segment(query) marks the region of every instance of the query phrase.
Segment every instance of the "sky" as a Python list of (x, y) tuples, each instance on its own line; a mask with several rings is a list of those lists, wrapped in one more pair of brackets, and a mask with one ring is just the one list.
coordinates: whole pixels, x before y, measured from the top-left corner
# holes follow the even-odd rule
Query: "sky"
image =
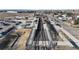
[(0, 9), (38, 9), (36, 10), (41, 9), (79, 9), (79, 1), (77, 0), (0, 0)]

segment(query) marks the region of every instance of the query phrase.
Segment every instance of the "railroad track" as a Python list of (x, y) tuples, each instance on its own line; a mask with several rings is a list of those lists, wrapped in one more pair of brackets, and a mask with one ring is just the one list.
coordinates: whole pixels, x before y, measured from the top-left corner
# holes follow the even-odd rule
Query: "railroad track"
[(48, 40), (45, 29), (44, 30), (43, 23), (44, 22), (40, 17), (39, 26), (36, 33), (36, 37), (35, 37), (33, 45), (34, 45), (34, 50), (48, 50), (47, 46), (48, 42)]
[[(48, 50), (55, 49), (55, 45), (56, 46), (54, 42), (54, 39), (56, 38), (52, 38), (51, 35), (49, 28), (50, 25), (51, 28), (50, 23), (49, 26), (48, 25), (47, 27), (48, 23), (45, 22), (42, 17), (39, 17), (39, 19), (38, 26), (36, 30), (34, 28), (34, 31), (29, 40), (28, 39), (28, 43), (26, 43), (26, 47), (28, 47), (25, 49), (32, 50)], [(52, 31), (54, 31), (53, 29)], [(55, 33), (54, 34), (55, 36)]]

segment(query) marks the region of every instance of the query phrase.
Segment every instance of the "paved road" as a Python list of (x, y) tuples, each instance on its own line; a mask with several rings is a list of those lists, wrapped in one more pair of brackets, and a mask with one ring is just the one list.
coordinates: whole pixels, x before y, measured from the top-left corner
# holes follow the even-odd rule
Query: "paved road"
[(74, 27), (68, 25), (67, 23), (57, 19), (58, 22), (57, 23), (61, 24), (61, 28), (62, 27), (66, 30), (72, 35), (78, 39), (79, 39), (79, 29), (78, 28), (74, 28)]

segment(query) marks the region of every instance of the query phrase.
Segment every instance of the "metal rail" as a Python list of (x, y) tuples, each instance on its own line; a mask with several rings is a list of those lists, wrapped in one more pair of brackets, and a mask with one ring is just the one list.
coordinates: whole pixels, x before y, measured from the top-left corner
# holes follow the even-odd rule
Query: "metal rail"
[(26, 45), (27, 48), (31, 50), (31, 49), (34, 50), (47, 50), (55, 48), (56, 45), (55, 44), (51, 36), (51, 34), (49, 30), (47, 24), (46, 26), (47, 22), (46, 24), (42, 17), (39, 17), (39, 20), (37, 29), (32, 31), (31, 36), (29, 39), (28, 43)]

